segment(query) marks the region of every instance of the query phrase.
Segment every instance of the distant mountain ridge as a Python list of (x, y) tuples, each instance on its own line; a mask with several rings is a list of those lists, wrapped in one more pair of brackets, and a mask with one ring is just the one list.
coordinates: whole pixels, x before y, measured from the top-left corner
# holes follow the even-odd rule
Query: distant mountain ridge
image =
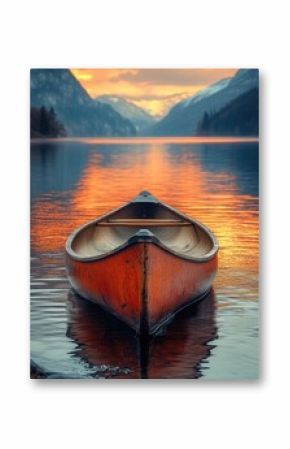
[(107, 95), (103, 95), (96, 98), (95, 101), (110, 105), (113, 109), (117, 111), (120, 115), (126, 118), (132, 122), (136, 129), (138, 135), (146, 135), (150, 134), (151, 129), (156, 121), (154, 118), (143, 109), (128, 101), (124, 98), (120, 96)]
[(198, 127), (205, 113), (211, 114), (216, 113), (232, 101), (244, 93), (254, 88), (259, 88), (259, 74), (257, 69), (241, 69), (231, 78), (224, 79), (210, 86), (206, 89), (200, 92), (194, 96), (180, 102), (173, 107), (166, 116), (155, 125), (153, 131), (154, 135), (161, 135), (165, 136), (176, 135), (197, 135)]
[(43, 106), (48, 109), (52, 107), (65, 128), (68, 136), (86, 136), (90, 137), (101, 136), (132, 136), (136, 135), (136, 130), (131, 121), (123, 117), (117, 112), (110, 105), (95, 101), (91, 98), (68, 69), (32, 69), (30, 81), (31, 85), (31, 107), (41, 108)]
[(202, 100), (209, 97), (214, 94), (227, 87), (231, 80), (231, 78), (225, 78), (213, 84), (199, 92), (193, 96), (186, 99), (178, 103), (178, 107), (180, 107), (184, 108), (192, 105), (197, 103)]

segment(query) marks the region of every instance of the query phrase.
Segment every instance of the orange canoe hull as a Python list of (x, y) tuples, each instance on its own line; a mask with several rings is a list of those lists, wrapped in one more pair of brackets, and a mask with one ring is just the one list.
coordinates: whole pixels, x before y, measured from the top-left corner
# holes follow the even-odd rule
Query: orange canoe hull
[(154, 333), (178, 311), (204, 295), (209, 291), (217, 270), (217, 254), (209, 260), (202, 262), (195, 262), (176, 256), (151, 242), (136, 242), (107, 257), (92, 261), (83, 261), (77, 260), (67, 255), (67, 268), (70, 281), (75, 291), (82, 296), (96, 303), (121, 319), (138, 333)]

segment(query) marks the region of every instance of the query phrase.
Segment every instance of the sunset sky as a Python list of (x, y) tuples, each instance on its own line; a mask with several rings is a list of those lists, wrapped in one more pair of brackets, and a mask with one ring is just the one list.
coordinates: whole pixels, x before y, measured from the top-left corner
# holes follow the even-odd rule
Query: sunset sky
[(183, 99), (194, 94), (221, 79), (227, 77), (231, 77), (236, 73), (237, 69), (71, 69), (72, 72), (91, 97), (95, 98), (101, 95), (118, 95), (123, 97), (127, 100), (141, 107), (151, 114), (157, 117), (165, 114), (174, 104)]

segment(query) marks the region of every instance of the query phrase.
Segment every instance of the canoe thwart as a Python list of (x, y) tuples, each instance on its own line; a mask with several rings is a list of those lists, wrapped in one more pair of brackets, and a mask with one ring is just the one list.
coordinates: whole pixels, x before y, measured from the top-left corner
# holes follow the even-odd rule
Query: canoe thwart
[(192, 223), (188, 222), (184, 220), (166, 219), (146, 219), (142, 218), (140, 219), (111, 219), (107, 221), (102, 221), (96, 224), (99, 226), (126, 226), (124, 227), (130, 226), (137, 227), (156, 226), (160, 227), (161, 226), (192, 226)]

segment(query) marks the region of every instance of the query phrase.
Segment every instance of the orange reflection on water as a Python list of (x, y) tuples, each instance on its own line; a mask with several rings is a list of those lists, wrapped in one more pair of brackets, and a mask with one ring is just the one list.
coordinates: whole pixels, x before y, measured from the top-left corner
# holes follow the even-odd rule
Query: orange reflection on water
[[(219, 263), (224, 268), (229, 267), (237, 272), (244, 269), (251, 273), (258, 273), (258, 206), (256, 197), (239, 193), (234, 175), (227, 172), (212, 172), (204, 170), (198, 155), (193, 156), (185, 151), (177, 155), (169, 156), (161, 145), (152, 144), (143, 151), (133, 153), (120, 151), (111, 155), (110, 163), (104, 163), (101, 154), (93, 152), (75, 189), (68, 196), (67, 202), (60, 201), (52, 194), (44, 195), (32, 205), (32, 249), (41, 253), (54, 253), (63, 251), (66, 239), (70, 233), (78, 226), (129, 200), (140, 191), (148, 190), (164, 201), (202, 222), (213, 230), (218, 238), (220, 246)], [(227, 285), (227, 280), (222, 278), (223, 285)]]

